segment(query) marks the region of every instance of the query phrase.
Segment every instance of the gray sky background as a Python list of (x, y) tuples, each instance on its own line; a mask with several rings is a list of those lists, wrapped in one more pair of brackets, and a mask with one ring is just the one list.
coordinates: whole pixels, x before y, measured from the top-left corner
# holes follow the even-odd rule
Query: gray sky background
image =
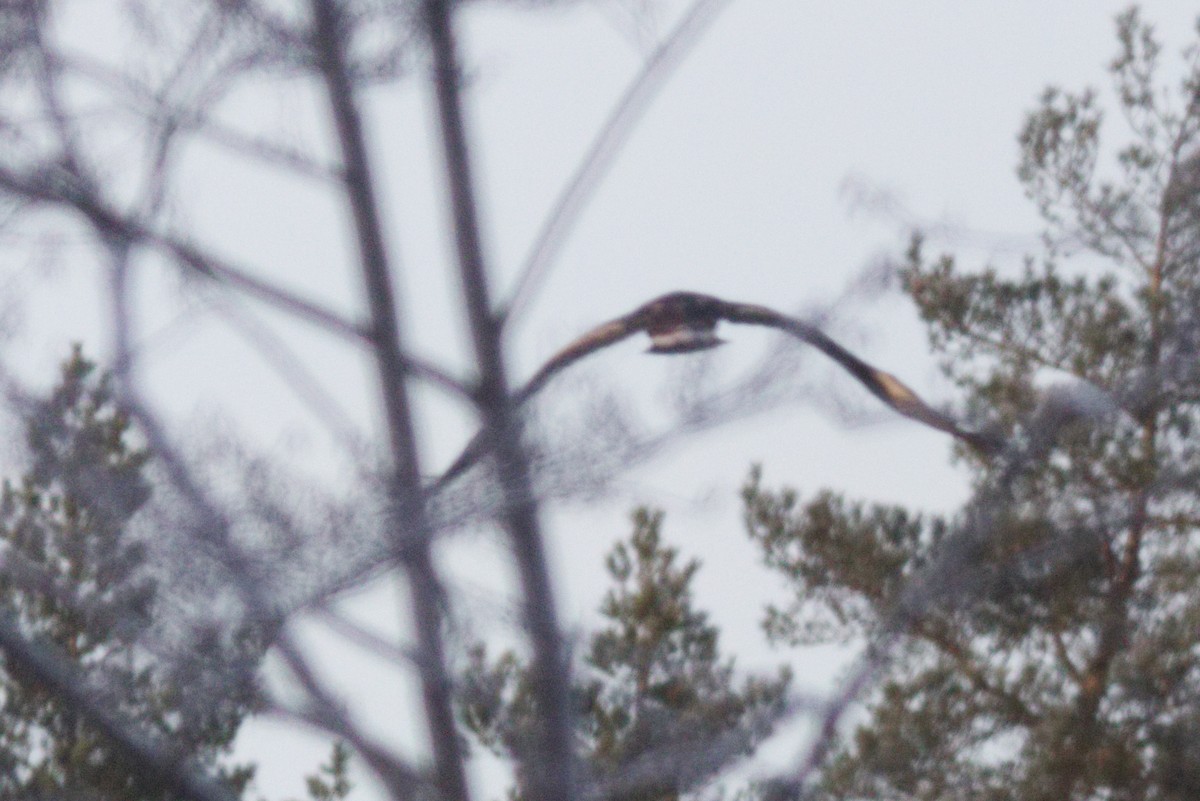
[[(523, 379), (568, 339), (667, 290), (688, 289), (805, 313), (824, 310), (872, 261), (904, 251), (903, 226), (854, 206), (855, 187), (888, 192), (925, 224), (950, 224), (963, 265), (1019, 266), (1022, 251), (1035, 251), (1038, 221), (1015, 179), (1016, 131), (1045, 85), (1107, 87), (1104, 67), (1115, 52), (1112, 17), (1127, 4), (1100, 0), (814, 3), (795, 0), (733, 0), (664, 89), (614, 166), (516, 328), (511, 350), (513, 376)], [(763, 573), (742, 531), (737, 491), (752, 462), (763, 463), (768, 485), (787, 484), (807, 495), (828, 486), (854, 497), (949, 511), (966, 496), (966, 473), (949, 462), (950, 439), (887, 413), (854, 383), (813, 356), (802, 367), (850, 410), (796, 403), (686, 440), (617, 479), (613, 496), (597, 504), (556, 505), (546, 516), (567, 627), (587, 626), (605, 589), (602, 555), (629, 530), (627, 510), (642, 502), (667, 510), (665, 538), (706, 563), (697, 580), (700, 602), (724, 629), (723, 647), (744, 667), (791, 663), (801, 687), (828, 688), (845, 653), (770, 653), (758, 633), (759, 610), (779, 586)], [(506, 292), (547, 210), (614, 102), (683, 3), (649, 4), (657, 15), (634, 22), (629, 10), (647, 3), (595, 0), (565, 11), (504, 11), (485, 5), (464, 15), (463, 48), (471, 77), (469, 97), (487, 245), (499, 295)], [(183, 440), (205, 429), (213, 417), (307, 473), (336, 481), (341, 464), (329, 438), (254, 350), (173, 280), (148, 269), (138, 274), (145, 382)], [(183, 162), (188, 190), (177, 214), (216, 249), (299, 291), (351, 312), (359, 307), (348, 220), (325, 188), (257, 168), (212, 148), (196, 147)], [(425, 80), (371, 92), (368, 117), (393, 250), (401, 272), (404, 330), (415, 351), (459, 371), (470, 364), (464, 322), (458, 312)], [(6, 267), (12, 333), (8, 355), (20, 373), (43, 385), (75, 339), (103, 357), (109, 350), (96, 274), (79, 266), (67, 241), (51, 265), (23, 263)], [(697, 358), (706, 359), (719, 384), (756, 364), (772, 340), (760, 331), (725, 328), (726, 345), (709, 356), (666, 359), (644, 356), (641, 339), (612, 348), (556, 383), (551, 399), (627, 389), (646, 416), (666, 415), (670, 393)], [(940, 378), (910, 304), (893, 294), (838, 306), (830, 332), (934, 401), (953, 401), (953, 390)], [(326, 634), (308, 638), (326, 670), (347, 688), (355, 712), (409, 744), (417, 706), (398, 675)], [(365, 434), (378, 418), (367, 363), (349, 347), (246, 302), (238, 302), (295, 349)], [(328, 139), (310, 86), (235, 96), (222, 115), (327, 150)], [(301, 794), (301, 768), (325, 758), (325, 745), (255, 722), (243, 738), (245, 754), (262, 760), (260, 787), (270, 798)], [(465, 584), (473, 608), (505, 624), (506, 562), (489, 536), (463, 536), (449, 545), (442, 561)], [(451, 459), (473, 428), (460, 409), (429, 390), (419, 394), (423, 447), (429, 472)], [(1178, 50), (1193, 35), (1196, 7), (1178, 0), (1142, 3), (1166, 44), (1163, 63), (1177, 74)], [(381, 631), (395, 631), (398, 592), (378, 583), (346, 605)], [(500, 797), (494, 781), (482, 780), (480, 799)]]

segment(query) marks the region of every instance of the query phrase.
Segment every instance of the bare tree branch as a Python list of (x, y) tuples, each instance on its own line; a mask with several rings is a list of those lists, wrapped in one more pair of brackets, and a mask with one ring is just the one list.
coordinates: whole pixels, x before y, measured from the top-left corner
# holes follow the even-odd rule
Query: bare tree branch
[(316, 618), (335, 632), (360, 646), (397, 663), (419, 663), (422, 656), (413, 649), (398, 645), (364, 628), (329, 608), (322, 607), (313, 612)]
[[(201, 519), (195, 529), (197, 534), (212, 543), (217, 557), (228, 571), (239, 593), (257, 621), (265, 623), (277, 617), (262, 590), (262, 583), (254, 564), (230, 538), (228, 523), (205, 495), (165, 436), (158, 421), (147, 409), (132, 380), (133, 365), (130, 347), (132, 322), (129, 310), (127, 276), (129, 250), (126, 242), (110, 238), (112, 314), (119, 390), (125, 407), (134, 417), (177, 488), (181, 490)], [(315, 715), (353, 742), (354, 727), (331, 695), (318, 680), (285, 627), (276, 636), (276, 645), (289, 669), (304, 689)], [(365, 755), (373, 764), (377, 761), (381, 779), (408, 771), (395, 759), (384, 761), (379, 749), (370, 749)]]
[(189, 133), (263, 164), (285, 169), (291, 173), (324, 182), (335, 183), (341, 180), (341, 172), (336, 165), (323, 163), (311, 155), (281, 143), (240, 131), (214, 118), (203, 110), (206, 103), (172, 104), (161, 89), (157, 90), (84, 54), (68, 53), (59, 56), (63, 68), (105, 89), (122, 93), (150, 120), (174, 133)]
[(449, 3), (444, 0), (427, 0), (423, 6), (433, 58), (433, 77), (463, 295), (472, 334), (480, 381), (478, 404), (486, 436), (500, 464), (504, 508), (501, 518), (512, 541), (524, 597), (525, 625), (533, 646), (533, 689), (540, 717), (533, 755), (525, 764), (531, 801), (568, 801), (575, 797), (569, 675), (527, 458), (521, 447), (514, 400), (509, 391), (501, 345), (501, 326), (492, 313), (478, 221), (459, 85), (460, 77)]
[(441, 629), (443, 590), (434, 568), (430, 549), (432, 533), (425, 508), (420, 471), (391, 276), (363, 131), (343, 51), (344, 23), (336, 0), (312, 0), (315, 44), (345, 167), (345, 189), (357, 231), (363, 281), (369, 300), (373, 343), (394, 466), (392, 523), (395, 551), (406, 566), (418, 640), (423, 698), (440, 791), (445, 801), (467, 801), (469, 794), (464, 771), (462, 749), (452, 710)]
[[(53, 189), (51, 180), (20, 176), (0, 167), (0, 188), (27, 200), (71, 208), (82, 214), (106, 236), (122, 238), (158, 249), (199, 274), (243, 291), (255, 298), (353, 341), (373, 344), (373, 333), (358, 324), (347, 321), (337, 313), (261, 279), (213, 254), (204, 251), (194, 244), (154, 230), (107, 207), (90, 192), (64, 191), (61, 187)], [(462, 382), (432, 364), (407, 354), (396, 356), (403, 370), (459, 397), (470, 397), (470, 393)]]
[(729, 0), (694, 0), (678, 24), (646, 60), (638, 74), (629, 85), (597, 133), (588, 150), (551, 208), (525, 260), (509, 299), (502, 308), (500, 318), (507, 324), (515, 320), (533, 297), (577, 220), (655, 97), (706, 30), (728, 4)]
[(247, 340), (289, 386), (296, 397), (302, 401), (310, 410), (347, 448), (354, 449), (364, 440), (364, 436), (335, 398), (327, 391), (291, 348), (265, 324), (234, 302), (225, 302), (221, 299), (209, 306)]

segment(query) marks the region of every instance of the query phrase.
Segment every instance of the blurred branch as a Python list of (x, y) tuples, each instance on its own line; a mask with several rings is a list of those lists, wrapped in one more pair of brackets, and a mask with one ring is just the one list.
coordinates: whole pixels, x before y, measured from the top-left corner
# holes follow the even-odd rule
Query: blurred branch
[(359, 625), (330, 609), (322, 607), (311, 612), (317, 619), (339, 635), (372, 652), (379, 656), (401, 664), (406, 663), (419, 664), (421, 658), (419, 653), (410, 648), (399, 646)]
[(49, 115), (58, 143), (61, 162), (69, 172), (79, 180), (83, 180), (85, 175), (80, 157), (79, 137), (71, 117), (67, 114), (61, 95), (61, 66), (56, 54), (52, 53), (43, 35), (43, 28), (52, 9), (49, 4), (27, 2), (21, 5), (25, 14), (29, 37), (35, 56), (34, 80), (41, 100)]
[(695, 0), (678, 24), (646, 60), (641, 69), (612, 110), (571, 177), (553, 204), (525, 259), (509, 300), (502, 307), (500, 317), (506, 324), (517, 318), (532, 298), (587, 204), (658, 93), (717, 16), (728, 4), (730, 0)]
[[(277, 614), (265, 594), (260, 569), (232, 539), (228, 521), (208, 499), (179, 454), (169, 441), (158, 420), (146, 407), (133, 380), (130, 344), (133, 324), (129, 310), (127, 276), (129, 252), (126, 241), (109, 239), (108, 243), (111, 263), (110, 286), (118, 394), (123, 408), (136, 420), (154, 455), (164, 467), (170, 480), (182, 493), (199, 520), (193, 528), (194, 533), (212, 546), (215, 555), (228, 572), (239, 595), (249, 609), (255, 621), (264, 626), (276, 625)], [(274, 641), (285, 663), (305, 691), (313, 712), (343, 734), (354, 727), (326, 688), (319, 682), (286, 628), (280, 627)], [(392, 760), (386, 767), (392, 771), (401, 770), (398, 760)]]
[(498, 461), (504, 507), (501, 518), (511, 539), (523, 591), (525, 623), (532, 645), (532, 686), (539, 716), (531, 757), (525, 760), (530, 801), (567, 801), (575, 797), (569, 675), (527, 457), (522, 449), (514, 398), (510, 395), (501, 347), (501, 325), (492, 313), (477, 214), (459, 84), (460, 78), (449, 3), (444, 0), (425, 0), (423, 8), (433, 59), (433, 77), (463, 296), (471, 331), (480, 378), (478, 404), (486, 437)]
[[(178, 134), (182, 130), (179, 113), (169, 115), (145, 113), (144, 118), (155, 123), (151, 137), (149, 167), (142, 192), (141, 213), (149, 219), (159, 212), (167, 200), (170, 174), (169, 165), (172, 157), (177, 151)], [(204, 18), (179, 57), (170, 68), (155, 94), (159, 101), (170, 92), (172, 88), (186, 76), (201, 72), (201, 62), (211, 59), (220, 37), (219, 11), (211, 7), (204, 10)], [(217, 69), (189, 99), (192, 108), (199, 109), (215, 106), (221, 96), (228, 92), (232, 85), (225, 69)]]
[(467, 801), (469, 795), (463, 764), (462, 747), (454, 719), (441, 630), (444, 592), (434, 568), (431, 551), (431, 530), (423, 497), (416, 440), (406, 381), (406, 367), (396, 313), (392, 279), (365, 140), (344, 53), (345, 21), (335, 0), (312, 0), (313, 37), (345, 168), (345, 190), (357, 233), (363, 283), (370, 307), (371, 335), (386, 417), (391, 455), (394, 461), (391, 491), (394, 502), (392, 525), (395, 551), (406, 567), (418, 642), (423, 699), (439, 788), (444, 801)]
[[(0, 188), (22, 199), (72, 209), (83, 215), (105, 238), (120, 238), (152, 247), (167, 254), (184, 266), (201, 275), (240, 290), (257, 299), (352, 341), (374, 345), (374, 333), (330, 310), (267, 281), (260, 279), (189, 242), (152, 229), (107, 207), (91, 193), (54, 185), (55, 181), (47, 176), (22, 176), (0, 167)], [(401, 354), (396, 357), (403, 370), (459, 397), (469, 397), (470, 393), (460, 381), (434, 365), (410, 355)]]
[(367, 334), (356, 324), (346, 321), (335, 313), (292, 294), (281, 288), (256, 278), (192, 244), (157, 231), (108, 207), (96, 194), (78, 185), (73, 176), (63, 175), (54, 167), (48, 165), (39, 173), (22, 176), (6, 168), (0, 168), (0, 188), (24, 200), (73, 210), (84, 216), (104, 237), (119, 238), (151, 246), (165, 252), (190, 269), (206, 277), (224, 282), (266, 302), (348, 338), (359, 340), (367, 338)]
[(60, 57), (63, 67), (103, 88), (125, 93), (131, 101), (141, 106), (146, 118), (165, 128), (190, 133), (225, 148), (234, 153), (254, 159), (264, 164), (286, 169), (294, 174), (324, 182), (339, 182), (342, 176), (336, 165), (326, 164), (301, 151), (267, 139), (240, 131), (213, 118), (203, 110), (205, 103), (196, 103), (186, 106), (174, 105), (164, 98), (163, 93), (84, 54), (74, 53)]
[(822, 763), (832, 747), (843, 719), (860, 696), (873, 682), (889, 661), (891, 652), (900, 637), (898, 631), (884, 631), (877, 640), (868, 645), (866, 653), (842, 682), (839, 691), (831, 696), (818, 714), (819, 728), (797, 770), (785, 778), (775, 779), (767, 783), (766, 801), (778, 801), (807, 798), (806, 786)]
[(133, 237), (168, 253), (179, 262), (201, 274), (242, 290), (251, 296), (349, 339), (359, 340), (368, 338), (360, 325), (346, 320), (336, 313), (291, 293), (273, 284), (257, 278), (210, 253), (205, 252), (195, 245), (133, 224), (121, 226)]
[(337, 400), (327, 391), (286, 342), (252, 314), (233, 302), (217, 302), (210, 307), (237, 332), (241, 334), (289, 386), (296, 397), (308, 407), (310, 411), (328, 427), (331, 432), (351, 450), (364, 441), (364, 437)]

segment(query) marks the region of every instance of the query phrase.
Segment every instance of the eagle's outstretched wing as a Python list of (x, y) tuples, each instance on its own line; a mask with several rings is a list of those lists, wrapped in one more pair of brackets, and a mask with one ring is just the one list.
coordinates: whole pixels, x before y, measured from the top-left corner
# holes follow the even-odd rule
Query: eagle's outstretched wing
[(612, 320), (592, 329), (573, 341), (553, 355), (515, 395), (515, 399), (519, 403), (536, 393), (555, 375), (577, 361), (596, 351), (629, 337), (641, 330), (637, 317), (638, 311), (628, 315)]
[(965, 430), (951, 417), (927, 404), (910, 388), (892, 374), (874, 367), (855, 356), (816, 327), (803, 321), (780, 314), (768, 308), (751, 304), (726, 303), (722, 317), (731, 322), (766, 326), (785, 331), (818, 349), (840, 365), (877, 397), (900, 414), (957, 437), (986, 455), (997, 452), (1002, 444), (999, 440), (984, 433)]
[[(607, 322), (587, 332), (554, 354), (513, 396), (514, 403), (519, 405), (535, 394), (555, 375), (575, 362), (596, 351), (637, 333), (640, 329), (636, 312)], [(474, 436), (455, 461), (429, 486), (429, 491), (435, 492), (444, 487), (478, 461), (485, 451), (483, 431)]]

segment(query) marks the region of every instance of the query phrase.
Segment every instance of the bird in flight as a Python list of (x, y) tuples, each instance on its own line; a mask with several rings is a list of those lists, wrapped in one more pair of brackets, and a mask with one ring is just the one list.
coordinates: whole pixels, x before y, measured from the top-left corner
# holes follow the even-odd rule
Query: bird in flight
[(925, 403), (915, 392), (893, 375), (870, 365), (855, 356), (814, 326), (760, 305), (729, 302), (707, 295), (689, 292), (674, 292), (650, 301), (629, 314), (598, 326), (569, 344), (550, 359), (517, 395), (518, 402), (535, 393), (554, 375), (585, 356), (640, 332), (646, 333), (651, 341), (650, 353), (669, 354), (686, 353), (715, 347), (725, 342), (714, 334), (719, 321), (768, 327), (786, 332), (818, 349), (846, 370), (869, 391), (900, 414), (956, 437), (984, 453), (994, 453), (1000, 445), (994, 437), (964, 429), (952, 418)]
[[(725, 342), (715, 335), (719, 321), (775, 328), (814, 346), (844, 369), (870, 392), (898, 413), (955, 437), (986, 456), (997, 453), (1003, 444), (998, 438), (987, 433), (964, 429), (950, 416), (930, 406), (898, 378), (861, 360), (814, 326), (760, 305), (728, 302), (713, 296), (690, 292), (673, 292), (650, 301), (626, 315), (602, 324), (582, 335), (552, 356), (514, 396), (514, 403), (524, 403), (558, 373), (588, 355), (639, 333), (648, 334), (651, 344), (647, 352), (658, 354), (681, 354), (714, 348)], [(473, 463), (481, 453), (482, 443), (476, 439), (435, 483), (435, 487), (443, 486)]]

